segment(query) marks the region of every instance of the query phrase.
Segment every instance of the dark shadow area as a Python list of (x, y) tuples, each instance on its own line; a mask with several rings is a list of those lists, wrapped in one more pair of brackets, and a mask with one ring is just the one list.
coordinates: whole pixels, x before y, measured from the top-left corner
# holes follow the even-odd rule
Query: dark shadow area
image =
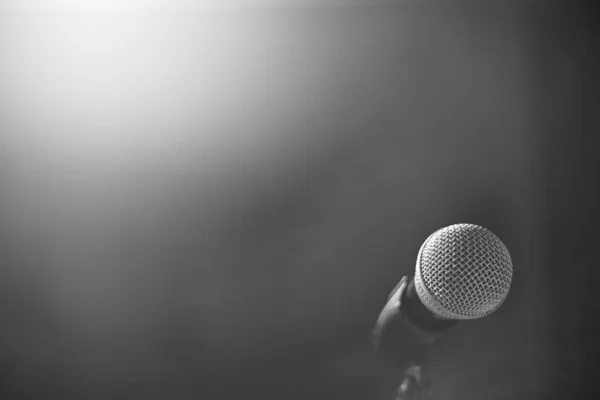
[(591, 395), (594, 391), (591, 377), (598, 368), (597, 359), (591, 355), (597, 352), (598, 325), (594, 317), (598, 309), (595, 285), (599, 278), (594, 249), (600, 237), (596, 226), (599, 220), (598, 174), (600, 167), (598, 154), (600, 121), (598, 111), (600, 106), (598, 71), (600, 61), (598, 19), (597, 9), (588, 2), (581, 2), (578, 6), (558, 8), (538, 20), (538, 59), (543, 68), (538, 76), (540, 128), (544, 134), (541, 156), (538, 161), (540, 170), (544, 172), (542, 210), (545, 217), (539, 226), (544, 240), (544, 260), (549, 278), (550, 302), (545, 309), (550, 322), (549, 335), (553, 340), (549, 363), (553, 368), (551, 389), (556, 398), (567, 396), (581, 398)]

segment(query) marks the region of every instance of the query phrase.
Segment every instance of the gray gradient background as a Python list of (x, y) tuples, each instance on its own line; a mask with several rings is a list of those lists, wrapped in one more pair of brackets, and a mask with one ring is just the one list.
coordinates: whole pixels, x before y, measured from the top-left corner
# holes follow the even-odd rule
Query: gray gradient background
[(510, 297), (499, 311), (485, 319), (462, 323), (431, 348), (426, 372), (433, 381), (431, 399), (546, 399), (582, 384), (589, 360), (582, 353), (589, 306), (587, 286), (598, 275), (592, 268), (596, 161), (591, 137), (598, 127), (593, 21), (588, 9), (533, 6), (492, 7), (462, 3), (358, 6), (258, 7), (209, 10), (174, 1), (171, 5), (80, 10), (3, 6), (0, 16), (2, 64), (0, 68), (0, 255), (0, 388), (5, 398), (120, 399), (274, 398), (281, 399), (390, 399), (398, 376), (369, 351), (367, 336), (387, 295), (402, 275), (412, 273), (419, 245), (435, 229), (458, 221), (482, 224), (500, 236), (512, 252), (516, 272)]

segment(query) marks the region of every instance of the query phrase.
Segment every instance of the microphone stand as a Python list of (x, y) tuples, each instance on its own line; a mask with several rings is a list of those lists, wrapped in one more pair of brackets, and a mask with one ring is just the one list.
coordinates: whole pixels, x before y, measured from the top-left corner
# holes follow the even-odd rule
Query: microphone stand
[(399, 386), (395, 395), (394, 400), (418, 400), (422, 399), (424, 394), (423, 390), (426, 388), (423, 383), (422, 374), (422, 369), (421, 365), (412, 362), (404, 371), (403, 378)]

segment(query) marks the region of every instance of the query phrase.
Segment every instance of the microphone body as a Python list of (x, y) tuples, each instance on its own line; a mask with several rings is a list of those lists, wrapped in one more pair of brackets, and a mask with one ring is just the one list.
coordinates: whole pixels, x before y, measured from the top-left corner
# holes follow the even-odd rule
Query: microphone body
[(382, 356), (398, 368), (403, 369), (411, 362), (419, 363), (423, 360), (425, 346), (435, 341), (456, 324), (459, 320), (443, 319), (437, 317), (422, 304), (416, 292), (413, 279), (405, 276), (400, 281), (389, 296), (386, 304), (379, 316), (372, 332), (372, 338), (375, 349)]

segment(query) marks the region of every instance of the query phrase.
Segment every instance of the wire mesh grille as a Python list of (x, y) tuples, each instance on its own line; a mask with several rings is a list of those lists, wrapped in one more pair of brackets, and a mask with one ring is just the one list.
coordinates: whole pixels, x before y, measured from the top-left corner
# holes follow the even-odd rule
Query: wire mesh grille
[(475, 319), (489, 314), (500, 306), (508, 294), (513, 274), (512, 261), (507, 248), (497, 236), (485, 228), (470, 224), (457, 224), (439, 230), (430, 236), (421, 249), (415, 280), (418, 295), (426, 306), (435, 313), (448, 318), (461, 319)]

